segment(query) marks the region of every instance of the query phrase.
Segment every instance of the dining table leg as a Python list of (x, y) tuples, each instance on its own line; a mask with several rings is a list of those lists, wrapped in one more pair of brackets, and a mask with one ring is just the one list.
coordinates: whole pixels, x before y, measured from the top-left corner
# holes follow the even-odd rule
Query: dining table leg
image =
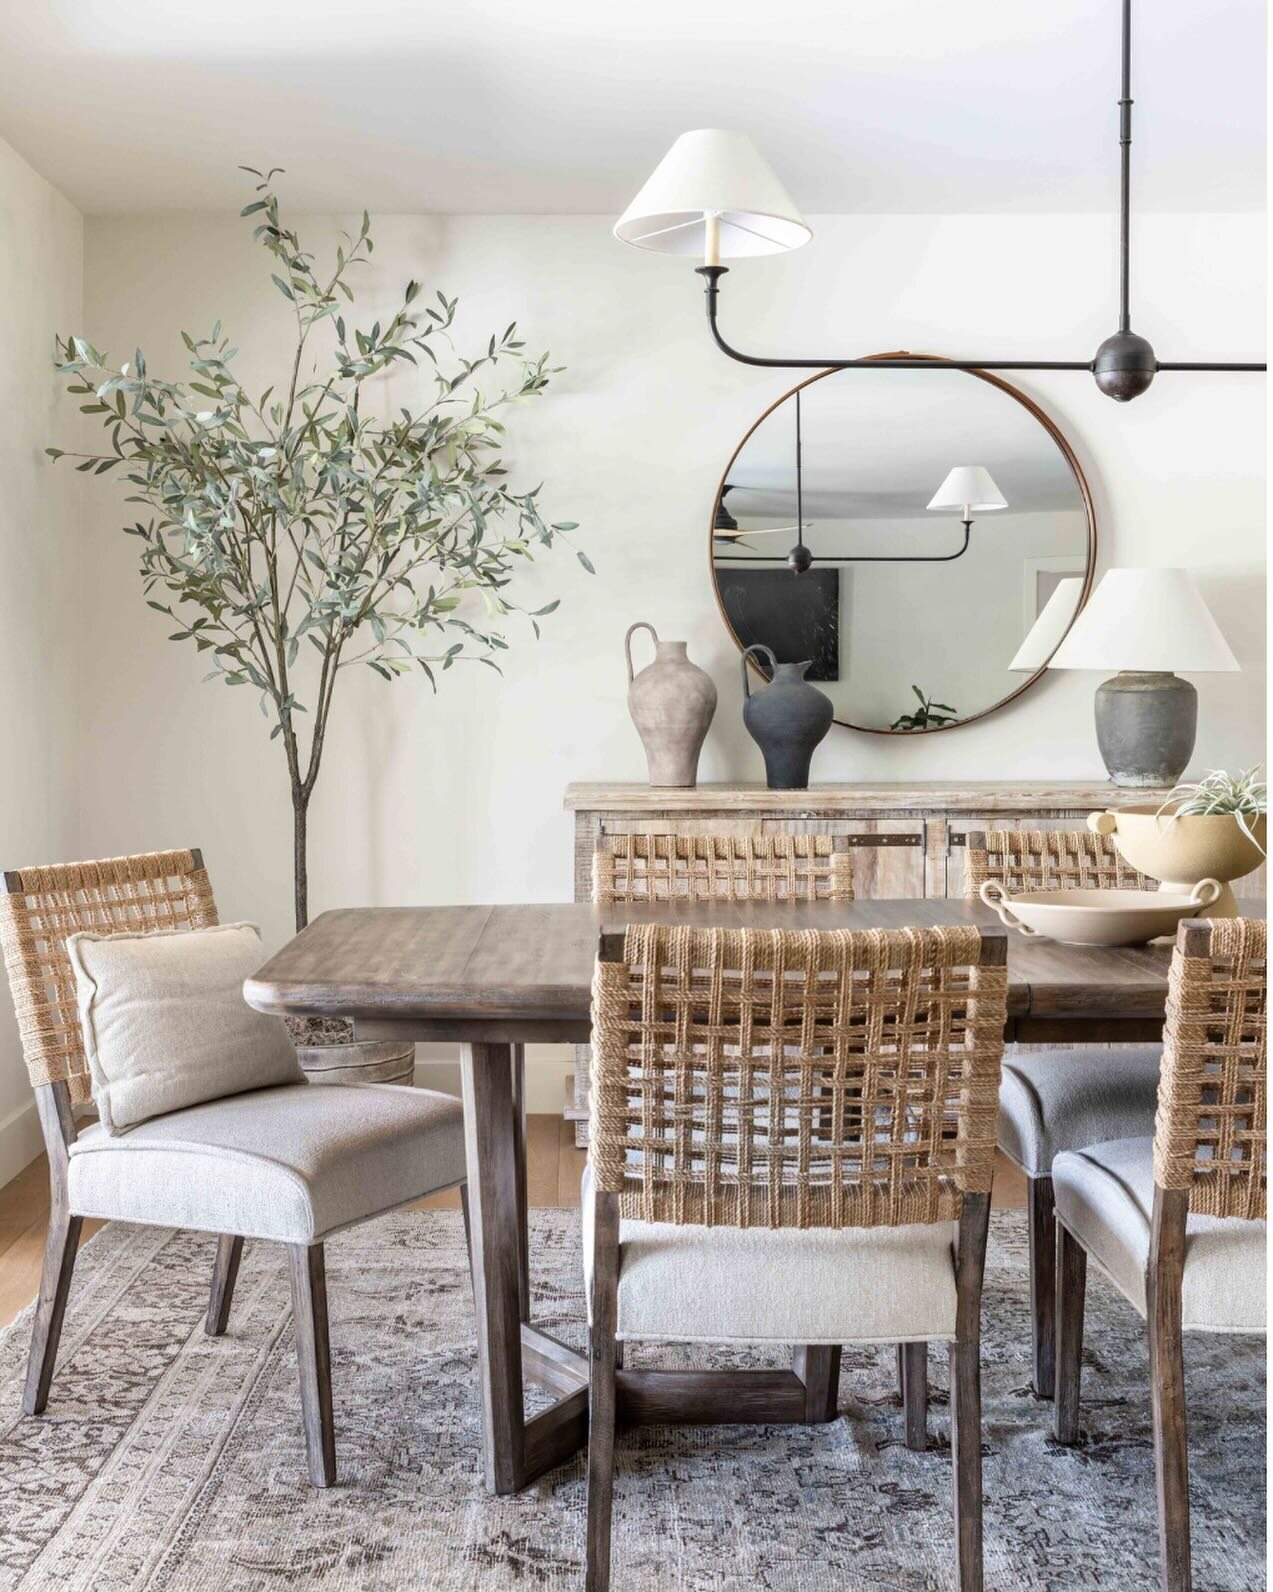
[[(524, 1166), (520, 1151), (520, 1093), (515, 1084), (514, 1047), (506, 1043), (471, 1043), (460, 1047), (467, 1162), (467, 1201), (480, 1383), (482, 1460), (485, 1483), (491, 1493), (508, 1494), (520, 1490), (538, 1475), (573, 1455), (587, 1439), (587, 1361), (533, 1326), (524, 1316)], [(525, 1419), (524, 1374), (560, 1396), (530, 1420)]]
[(522, 1322), (529, 1322), (531, 1318), (529, 1262), (529, 1219), (527, 1173), (527, 1126), (525, 1048), (524, 1044), (512, 1044), (511, 1048), (513, 1125), (515, 1150), (519, 1239), (519, 1305)]

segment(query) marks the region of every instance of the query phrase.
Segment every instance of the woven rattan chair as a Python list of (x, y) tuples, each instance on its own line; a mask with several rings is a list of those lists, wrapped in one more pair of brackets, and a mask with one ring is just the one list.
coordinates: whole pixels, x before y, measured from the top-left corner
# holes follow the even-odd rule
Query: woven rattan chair
[(593, 860), (593, 900), (602, 906), (647, 901), (853, 901), (852, 866), (846, 837), (819, 835), (720, 836), (716, 835), (640, 834), (605, 836), (598, 841)]
[[(41, 1414), (47, 1403), (82, 1223), (86, 1217), (186, 1227), (219, 1235), (205, 1330), (214, 1337), (226, 1330), (244, 1234), (287, 1243), (310, 1480), (321, 1487), (336, 1479), (323, 1241), (326, 1233), (465, 1180), (462, 1116), (458, 1101), (426, 1091), (357, 1085), (330, 1089), (301, 1082), (264, 1088), (154, 1118), (112, 1138), (98, 1123), (79, 1131), (73, 1109), (92, 1095), (66, 938), (80, 930), (141, 932), (208, 927), (219, 921), (209, 880), (197, 849), (30, 869), (2, 874), (0, 941), (48, 1155), (51, 1209), (23, 1403), (27, 1415)], [(229, 1210), (258, 1222), (226, 1235), (215, 1218)]]
[(1182, 1334), (1192, 1331), (1264, 1334), (1266, 1327), (1267, 926), (1263, 920), (1188, 920), (1180, 925), (1171, 968), (1158, 1109), (1153, 1136), (1125, 1139), (1058, 1156), (1054, 1168), (1058, 1221), (1058, 1326), (1055, 1434), (1063, 1444), (1076, 1441), (1087, 1256), (1091, 1256), (1147, 1322), (1162, 1583), (1165, 1592), (1188, 1592), (1191, 1582), (1187, 1439)]
[[(600, 837), (593, 855), (593, 901), (601, 907), (644, 902), (705, 901), (754, 901), (851, 902), (854, 898), (851, 857), (846, 837), (816, 834), (731, 836), (636, 833)], [(905, 1350), (899, 1345), (899, 1379), (903, 1400), (908, 1399), (908, 1439), (919, 1448), (926, 1421), (926, 1382), (907, 1375)], [(515, 1056), (515, 1087), (521, 1060)]]
[(977, 897), (982, 884), (993, 879), (1010, 892), (1039, 889), (1086, 888), (1158, 889), (1158, 881), (1136, 871), (1122, 859), (1109, 837), (1085, 831), (1047, 830), (1001, 830), (986, 832), (976, 831), (968, 833), (966, 873), (968, 895)]
[[(825, 1421), (835, 1418), (842, 1343), (944, 1340), (950, 1344), (957, 1556), (961, 1589), (981, 1586), (980, 1309), (1006, 999), (1005, 938), (967, 926), (921, 930), (785, 932), (645, 924), (603, 940), (593, 990), (592, 1164), (585, 1192), (585, 1240), (591, 1319), (587, 1585), (596, 1592), (608, 1587), (615, 1421)], [(792, 1372), (665, 1372), (616, 1368), (618, 1343), (639, 1340), (797, 1344)]]
[[(1037, 1396), (1051, 1398), (1054, 1387), (1055, 1341), (1055, 1222), (1051, 1171), (1054, 1155), (1095, 1142), (1150, 1132), (1156, 1100), (1161, 1045), (1109, 1048), (1083, 1047), (1026, 1052), (1011, 1050), (1005, 1055), (1000, 1098), (999, 1148), (1026, 1175), (1027, 1191), (1033, 1384)], [(967, 894), (975, 899), (985, 881), (997, 881), (1008, 893), (1033, 889), (1074, 888), (1157, 889), (1159, 883), (1128, 867), (1107, 837), (1084, 831), (1002, 830), (970, 833), (967, 842)]]

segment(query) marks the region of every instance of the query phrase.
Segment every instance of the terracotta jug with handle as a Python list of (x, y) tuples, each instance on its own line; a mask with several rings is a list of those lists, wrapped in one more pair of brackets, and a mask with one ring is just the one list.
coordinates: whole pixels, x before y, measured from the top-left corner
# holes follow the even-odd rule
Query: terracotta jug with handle
[[(717, 690), (709, 675), (689, 660), (685, 641), (660, 641), (654, 626), (642, 621), (630, 626), (624, 640), (629, 683), (628, 707), (645, 749), (651, 787), (694, 788), (699, 755), (717, 705)], [(648, 630), (655, 644), (655, 659), (634, 675), (631, 648), (632, 634), (641, 629)]]

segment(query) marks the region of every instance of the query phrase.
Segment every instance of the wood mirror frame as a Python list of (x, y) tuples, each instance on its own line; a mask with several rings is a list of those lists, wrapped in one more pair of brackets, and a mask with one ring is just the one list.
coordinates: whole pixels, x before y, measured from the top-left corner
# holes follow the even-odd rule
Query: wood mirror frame
[[(970, 370), (957, 372), (995, 387), (1024, 408), (1050, 437), (1064, 459), (1077, 485), (1087, 522), (1086, 564), (1078, 604), (1057, 645), (1073, 624), (1089, 597), (1093, 581), (1097, 543), (1097, 528), (1091, 492), (1086, 477), (1066, 436), (1038, 403), (1007, 381), (987, 371)], [(750, 426), (732, 452), (715, 490), (708, 530), (708, 559), (713, 593), (722, 622), (741, 654), (743, 646), (726, 612), (721, 598), (715, 563), (715, 520), (721, 494), (739, 457), (760, 425), (797, 393), (831, 376), (841, 375), (852, 381), (853, 373), (829, 368), (793, 385), (763, 411)], [(910, 730), (860, 725), (836, 716), (834, 724), (865, 734), (911, 736), (951, 731), (976, 722), (1007, 706), (1038, 682), (1047, 671), (1046, 661), (1013, 690), (987, 707), (951, 723)], [(872, 359), (907, 357), (928, 359), (938, 368), (948, 363), (940, 356), (915, 354), (902, 350), (865, 356)], [(753, 657), (747, 661), (761, 680), (767, 679)]]

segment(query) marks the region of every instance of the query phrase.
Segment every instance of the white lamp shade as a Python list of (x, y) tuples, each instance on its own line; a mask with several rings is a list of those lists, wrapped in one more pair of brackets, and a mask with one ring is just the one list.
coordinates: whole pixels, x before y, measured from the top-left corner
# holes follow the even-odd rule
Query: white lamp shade
[(1231, 672), (1240, 667), (1187, 570), (1176, 568), (1122, 568), (1108, 571), (1050, 662), (1052, 668), (1150, 672)]
[(1034, 672), (1046, 664), (1074, 617), (1084, 583), (1082, 577), (1069, 577), (1058, 582), (1047, 602), (1030, 629), (1008, 667), (1013, 671)]
[(951, 470), (927, 506), (928, 510), (962, 510), (966, 508), (983, 513), (1003, 509), (1009, 506), (987, 470), (981, 466), (959, 466)]
[(769, 164), (745, 135), (728, 130), (706, 129), (682, 133), (613, 228), (616, 238), (634, 246), (672, 254), (706, 256), (706, 218), (719, 216), (719, 252), (722, 257), (756, 256), (791, 250), (807, 242), (812, 234)]

